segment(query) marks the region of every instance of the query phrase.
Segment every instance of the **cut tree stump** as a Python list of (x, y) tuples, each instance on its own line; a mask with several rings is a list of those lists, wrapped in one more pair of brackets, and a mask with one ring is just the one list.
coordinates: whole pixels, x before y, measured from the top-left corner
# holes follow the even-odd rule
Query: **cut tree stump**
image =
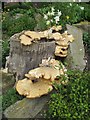
[(26, 46), (20, 43), (19, 37), (23, 32), (19, 33), (18, 33), (14, 35), (10, 38), (10, 47), (9, 62), (7, 64), (9, 72), (13, 73), (16, 77), (17, 80), (23, 79), (25, 73), (26, 73), (30, 70), (35, 68), (39, 66), (39, 65), (42, 61), (42, 59), (46, 58), (46, 59), (50, 57), (50, 58), (54, 58), (55, 46), (55, 40), (49, 40), (49, 41), (45, 39), (41, 40), (36, 43), (32, 43), (31, 45), (26, 45)]
[(16, 80), (19, 80), (24, 78), (24, 76), (28, 71), (37, 67), (42, 63), (42, 59), (46, 59), (50, 58), (51, 59), (56, 57), (54, 56), (59, 56), (59, 58), (62, 57), (66, 57), (68, 53), (67, 53), (68, 51), (67, 50), (70, 43), (73, 42), (74, 39), (73, 36), (68, 34), (67, 31), (66, 31), (62, 33), (62, 27), (61, 25), (59, 26), (54, 26), (51, 28), (47, 30), (41, 32), (29, 31), (23, 31), (14, 35), (10, 38), (10, 52), (9, 57), (6, 63), (6, 67), (8, 68), (9, 72), (13, 73), (16, 77)]

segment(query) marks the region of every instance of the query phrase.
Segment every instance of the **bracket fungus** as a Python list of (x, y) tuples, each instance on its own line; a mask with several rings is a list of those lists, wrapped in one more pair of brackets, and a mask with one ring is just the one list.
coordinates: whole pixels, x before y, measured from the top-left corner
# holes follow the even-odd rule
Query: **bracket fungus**
[(52, 59), (50, 60), (45, 60), (41, 65), (40, 63), (40, 67), (34, 69), (29, 71), (28, 74), (25, 74), (25, 78), (26, 77), (29, 79), (35, 79), (36, 78), (37, 79), (42, 78), (50, 81), (54, 81), (56, 78), (58, 76), (63, 73), (63, 74), (64, 76), (64, 72), (63, 72), (64, 68), (65, 68), (63, 64), (61, 64), (62, 68), (63, 69), (60, 68), (59, 61), (55, 60), (56, 59)]
[(44, 38), (48, 40), (55, 40), (56, 46), (55, 51), (55, 55), (61, 57), (66, 57), (67, 55), (68, 47), (70, 42), (73, 42), (74, 39), (72, 35), (69, 35), (67, 31), (66, 31), (61, 34), (60, 31), (62, 30), (62, 26), (58, 25), (60, 26), (54, 26), (52, 27), (48, 30), (47, 30), (40, 32), (30, 31), (26, 31), (21, 35), (19, 39), (20, 39), (20, 43), (24, 45), (31, 45), (32, 43), (37, 41), (37, 42), (41, 40), (43, 39), (41, 38)]
[[(31, 70), (26, 74), (25, 73), (25, 78), (23, 80), (19, 80), (16, 85), (16, 89), (20, 95), (23, 95), (27, 97), (28, 98), (34, 98), (42, 96), (42, 95), (47, 94), (51, 91), (53, 90), (53, 82), (56, 82), (58, 84), (66, 84), (68, 82), (68, 78), (66, 73), (65, 70), (66, 69), (62, 63), (54, 59), (49, 58), (47, 59), (43, 59), (41, 64), (39, 64), (39, 67)], [(26, 31), (20, 36), (19, 35), (20, 43), (27, 46), (28, 45), (30, 45), (37, 41), (38, 42), (42, 40), (42, 38), (50, 41), (55, 41), (55, 50), (54, 52), (55, 56), (64, 57), (66, 57), (68, 53), (68, 49), (70, 42), (72, 42), (74, 39), (72, 35), (68, 34), (68, 32), (66, 31), (62, 33), (62, 26), (54, 26), (48, 30), (46, 30), (42, 32)], [(58, 77), (57, 79), (57, 76), (61, 76), (62, 78), (62, 75), (65, 75), (66, 79), (67, 79), (65, 83), (65, 81), (60, 81)]]
[(56, 77), (57, 76), (61, 75), (60, 74), (59, 70), (53, 67), (40, 67), (29, 71), (29, 78), (33, 79), (34, 78), (43, 78), (49, 80), (54, 81), (54, 80)]
[(32, 82), (32, 80), (26, 78), (22, 80), (19, 80), (16, 85), (16, 89), (20, 95), (23, 95), (27, 97), (28, 98), (34, 98), (39, 97), (43, 95), (48, 93), (53, 90), (52, 84), (51, 86), (48, 81), (44, 79), (39, 79), (39, 81), (35, 82), (36, 83)]
[(55, 54), (56, 56), (65, 57), (67, 56), (67, 48), (69, 47), (65, 47), (59, 46), (57, 45), (55, 50)]
[(62, 30), (62, 26), (60, 25), (58, 26), (54, 26), (50, 29), (57, 31), (58, 31)]
[[(26, 79), (25, 77), (23, 80), (19, 80), (16, 85), (16, 89), (20, 95), (23, 95), (27, 97), (28, 98), (34, 98), (39, 97), (43, 95), (47, 94), (51, 91), (53, 90), (53, 82), (56, 82), (58, 85), (60, 82), (58, 78), (57, 80), (57, 76), (63, 75), (65, 74), (64, 70), (65, 68), (63, 64), (61, 62), (61, 67), (60, 69), (59, 61), (58, 61), (54, 59), (51, 59), (47, 60), (46, 61), (48, 61), (48, 66), (45, 66), (44, 62), (43, 64), (42, 62), (42, 67), (39, 67), (29, 71), (28, 74), (25, 74)], [(44, 61), (45, 62), (45, 60)]]
[(35, 39), (40, 40), (40, 36), (41, 37), (38, 32), (30, 31), (26, 31), (23, 33), (27, 36), (29, 36), (33, 41)]
[(53, 38), (53, 39), (58, 40), (62, 40), (62, 35), (58, 32), (52, 34)]
[(32, 39), (28, 37), (23, 34), (24, 35), (21, 35), (19, 39), (21, 40), (21, 44), (27, 45), (31, 45), (32, 43), (31, 44), (32, 40)]

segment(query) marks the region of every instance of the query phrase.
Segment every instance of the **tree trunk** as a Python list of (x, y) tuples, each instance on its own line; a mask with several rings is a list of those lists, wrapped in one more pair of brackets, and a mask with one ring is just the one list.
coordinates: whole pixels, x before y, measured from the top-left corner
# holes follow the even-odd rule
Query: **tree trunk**
[(32, 43), (31, 45), (26, 46), (21, 44), (19, 38), (18, 38), (21, 33), (17, 34), (16, 34), (10, 38), (10, 51), (9, 60), (7, 64), (9, 69), (9, 72), (14, 74), (15, 75), (17, 79), (23, 79), (25, 73), (26, 73), (30, 70), (34, 68), (38, 67), (41, 62), (43, 58), (50, 58), (48, 57), (54, 58), (55, 45), (55, 41), (53, 40), (50, 41), (42, 40), (36, 43)]

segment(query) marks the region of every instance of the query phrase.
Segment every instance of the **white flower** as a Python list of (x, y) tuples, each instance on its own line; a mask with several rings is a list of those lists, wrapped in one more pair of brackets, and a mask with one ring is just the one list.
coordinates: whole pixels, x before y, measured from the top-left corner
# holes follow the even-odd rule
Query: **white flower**
[(49, 20), (52, 22), (53, 22), (53, 19)]
[(56, 24), (57, 24), (59, 20), (59, 16), (55, 16), (57, 17), (54, 17)]
[(49, 25), (50, 23), (49, 19), (46, 23), (46, 25)]
[(65, 74), (65, 77), (67, 77), (67, 74)]
[(71, 6), (72, 6), (72, 3), (68, 4)]
[(58, 16), (60, 17), (62, 15), (61, 11), (58, 10)]
[(48, 11), (47, 15), (50, 16), (52, 14)]
[(59, 16), (57, 16), (53, 18), (56, 20), (59, 21)]
[(80, 7), (81, 10), (84, 10), (84, 7)]
[(78, 1), (81, 2), (81, 0)]
[(47, 21), (48, 17), (48, 16), (44, 14), (44, 19), (46, 19)]
[(50, 15), (54, 15), (55, 13), (53, 10), (50, 14)]
[(54, 7), (52, 7), (51, 10), (52, 12), (55, 11)]

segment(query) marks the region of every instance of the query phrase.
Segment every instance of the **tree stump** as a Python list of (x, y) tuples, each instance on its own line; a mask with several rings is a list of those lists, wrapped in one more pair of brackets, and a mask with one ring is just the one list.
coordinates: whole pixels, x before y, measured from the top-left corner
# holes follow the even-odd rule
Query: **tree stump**
[(55, 40), (47, 41), (49, 40), (44, 39), (36, 43), (34, 43), (30, 45), (28, 45), (26, 46), (20, 43), (19, 37), (23, 32), (22, 33), (18, 33), (14, 35), (10, 38), (10, 53), (9, 57), (8, 68), (9, 72), (13, 73), (16, 77), (17, 79), (21, 79), (23, 78), (25, 73), (26, 73), (30, 70), (34, 68), (38, 67), (42, 60), (42, 59), (46, 58), (46, 59), (50, 57), (50, 58), (54, 58), (55, 44)]
[(23, 79), (25, 74), (30, 70), (35, 68), (39, 66), (42, 62), (42, 59), (46, 59), (50, 58), (51, 59), (55, 57), (56, 56), (63, 57), (63, 58), (67, 56), (67, 51), (69, 43), (73, 41), (74, 40), (73, 36), (67, 33), (67, 31), (66, 31), (62, 33), (62, 26), (53, 26), (53, 27), (47, 30), (41, 32), (29, 31), (23, 31), (14, 35), (10, 38), (10, 51), (9, 58), (7, 57), (6, 67), (8, 68), (9, 72), (13, 73), (16, 77), (17, 80)]

